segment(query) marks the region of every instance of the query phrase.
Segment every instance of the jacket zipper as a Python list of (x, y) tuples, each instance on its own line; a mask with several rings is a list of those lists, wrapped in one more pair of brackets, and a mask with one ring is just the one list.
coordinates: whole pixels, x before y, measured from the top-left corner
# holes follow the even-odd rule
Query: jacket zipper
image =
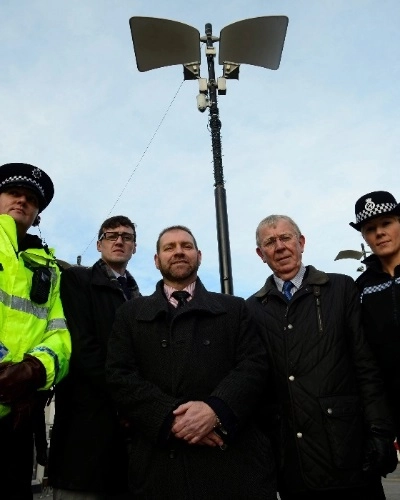
[(315, 297), (317, 314), (318, 328), (319, 333), (322, 334), (323, 332), (323, 326), (321, 309), (320, 288), (319, 286), (314, 285), (313, 289), (314, 297)]

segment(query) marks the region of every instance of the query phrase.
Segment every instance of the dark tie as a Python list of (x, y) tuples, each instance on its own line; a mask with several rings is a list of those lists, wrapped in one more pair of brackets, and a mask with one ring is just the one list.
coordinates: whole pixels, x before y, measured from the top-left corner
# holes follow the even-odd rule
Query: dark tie
[(128, 300), (131, 298), (131, 291), (128, 285), (126, 277), (122, 276), (119, 276), (117, 279), (120, 284), (125, 296)]
[(186, 291), (182, 290), (183, 291), (175, 291), (170, 295), (173, 297), (178, 301), (178, 308), (181, 307), (182, 307), (186, 304), (189, 297), (190, 297), (190, 293)]
[(290, 281), (285, 281), (283, 284), (282, 292), (285, 297), (289, 300), (291, 300), (292, 296), (291, 291), (294, 286), (294, 284)]

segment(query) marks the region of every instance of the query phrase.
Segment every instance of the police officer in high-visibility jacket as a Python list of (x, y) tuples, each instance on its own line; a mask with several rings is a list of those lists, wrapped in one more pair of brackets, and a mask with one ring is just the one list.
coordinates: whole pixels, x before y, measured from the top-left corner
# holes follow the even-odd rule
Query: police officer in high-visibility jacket
[(33, 463), (33, 443), (32, 414), (41, 394), (59, 381), (67, 374), (71, 348), (70, 338), (65, 321), (59, 293), (60, 274), (53, 251), (36, 235), (26, 234), (30, 227), (40, 224), (39, 214), (47, 207), (54, 195), (53, 183), (45, 172), (34, 166), (22, 163), (11, 163), (0, 166), (0, 497), (8, 500), (15, 499), (32, 499), (31, 486)]

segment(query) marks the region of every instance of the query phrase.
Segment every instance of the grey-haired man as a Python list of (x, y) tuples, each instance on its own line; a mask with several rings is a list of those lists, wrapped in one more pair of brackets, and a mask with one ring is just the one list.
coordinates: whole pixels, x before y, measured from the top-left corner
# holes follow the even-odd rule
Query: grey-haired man
[(395, 457), (392, 424), (384, 399), (382, 382), (371, 352), (362, 331), (357, 290), (352, 279), (346, 275), (324, 273), (301, 262), (306, 241), (297, 224), (287, 215), (271, 215), (261, 221), (256, 231), (257, 253), (273, 272), (262, 288), (249, 299), (248, 303), (261, 329), (272, 372), (273, 390), (266, 399), (268, 428), (275, 442), (278, 472), (278, 488), (282, 500), (314, 500), (353, 499), (376, 500), (385, 498), (379, 475), (393, 470)]

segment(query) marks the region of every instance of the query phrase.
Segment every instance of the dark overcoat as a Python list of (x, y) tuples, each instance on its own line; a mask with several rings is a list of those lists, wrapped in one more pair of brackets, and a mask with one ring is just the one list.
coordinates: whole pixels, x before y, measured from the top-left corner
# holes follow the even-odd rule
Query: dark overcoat
[[(255, 424), (254, 417), (267, 380), (267, 365), (264, 351), (253, 324), (249, 321), (245, 300), (236, 297), (208, 292), (198, 279), (193, 299), (182, 308), (175, 310), (168, 303), (163, 293), (163, 281), (158, 283), (155, 293), (149, 297), (141, 297), (122, 306), (118, 311), (109, 345), (107, 367), (108, 381), (115, 401), (135, 423), (136, 430), (130, 463), (130, 486), (135, 498), (154, 499), (204, 500), (225, 498), (234, 499), (275, 499), (276, 495), (272, 455), (268, 439)], [(190, 445), (176, 438), (162, 439), (174, 409), (184, 402), (192, 400), (206, 401), (219, 401), (221, 408), (231, 411), (237, 421), (236, 432), (225, 450), (198, 445)]]
[(289, 301), (278, 291), (272, 275), (268, 278), (263, 288), (247, 300), (248, 305), (260, 325), (269, 358), (273, 391), (267, 400), (269, 415), (270, 429), (277, 440), (278, 473), (281, 481), (282, 488), (295, 491), (304, 487), (316, 490), (348, 488), (365, 485), (366, 477), (362, 471), (363, 452), (368, 433), (373, 427), (389, 434), (393, 432), (392, 423), (384, 395), (383, 383), (362, 329), (358, 294), (353, 280), (348, 276), (337, 274), (326, 274), (308, 265), (302, 286)]
[[(62, 272), (61, 289), (61, 297), (66, 318), (72, 341), (72, 353), (69, 375), (57, 386), (55, 400), (56, 411), (51, 440), (49, 464), (49, 479), (55, 488), (107, 493), (127, 489), (127, 462), (126, 439), (118, 419), (117, 412), (106, 386), (105, 373), (106, 350), (116, 310), (126, 301), (117, 280), (110, 280), (104, 272), (99, 260), (92, 268), (80, 267), (72, 267)], [(135, 295), (139, 294), (136, 286)]]

